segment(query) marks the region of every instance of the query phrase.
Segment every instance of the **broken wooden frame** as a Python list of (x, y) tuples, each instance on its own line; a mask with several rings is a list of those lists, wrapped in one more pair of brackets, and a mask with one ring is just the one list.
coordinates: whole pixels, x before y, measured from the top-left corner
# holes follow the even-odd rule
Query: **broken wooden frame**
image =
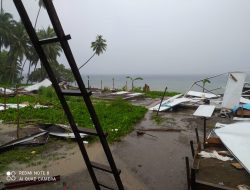
[[(200, 141), (199, 142), (199, 137), (197, 129), (195, 129), (196, 133), (197, 149), (195, 150), (194, 148), (193, 141), (190, 141), (192, 156), (193, 154), (193, 160), (191, 168), (190, 166), (188, 157), (185, 158), (186, 165), (187, 185), (187, 189), (190, 190), (236, 190), (236, 187), (232, 187), (225, 185), (221, 185), (217, 183), (211, 183), (211, 181), (201, 180), (197, 178), (198, 173), (199, 175), (199, 170), (201, 170), (200, 164), (201, 160), (200, 156), (198, 154), (202, 149), (200, 148), (202, 147)], [(203, 150), (227, 150), (225, 146), (224, 146), (219, 138), (215, 137), (211, 137), (211, 138), (206, 139), (206, 143), (204, 144), (204, 148)], [(240, 171), (236, 172), (241, 172), (245, 174), (247, 172), (244, 170)], [(230, 176), (230, 173), (227, 175)]]
[(229, 73), (221, 73), (223, 74), (219, 74), (214, 76), (209, 77), (199, 80), (198, 80), (194, 82), (193, 83), (189, 89), (188, 89), (184, 95), (184, 98), (190, 90), (195, 86), (197, 86), (205, 90), (204, 91), (204, 92), (208, 92), (213, 94), (217, 96), (218, 95), (213, 92), (214, 91), (220, 89), (221, 87), (214, 89), (210, 90), (204, 87), (199, 84), (200, 83), (204, 80), (208, 80), (214, 78), (227, 74)]

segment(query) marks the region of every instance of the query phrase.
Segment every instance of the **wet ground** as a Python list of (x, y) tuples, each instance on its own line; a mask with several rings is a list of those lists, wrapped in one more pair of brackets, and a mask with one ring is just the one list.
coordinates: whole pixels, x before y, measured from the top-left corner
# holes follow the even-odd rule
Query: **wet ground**
[[(125, 189), (134, 190), (183, 190), (187, 189), (185, 162), (185, 156), (191, 157), (191, 153), (189, 144), (190, 140), (195, 140), (194, 128), (198, 127), (201, 140), (202, 138), (203, 121), (199, 118), (192, 116), (192, 114), (195, 110), (180, 107), (172, 111), (160, 113), (160, 118), (156, 122), (154, 118), (155, 113), (149, 111), (143, 120), (135, 126), (135, 129), (148, 128), (159, 128), (180, 129), (180, 131), (161, 131), (159, 132), (147, 131), (145, 135), (137, 136), (136, 130), (129, 134), (119, 142), (110, 146), (117, 165), (122, 171), (121, 176)], [(28, 187), (30, 188), (22, 188), (28, 190), (63, 189), (63, 183), (66, 184), (68, 190), (76, 190), (84, 189), (89, 190), (94, 189), (81, 155), (76, 144), (68, 145), (66, 141), (63, 147), (56, 149), (54, 153), (65, 153), (64, 157), (56, 160), (52, 160), (45, 164), (30, 167), (24, 166), (15, 166), (13, 165), (11, 169), (18, 171), (24, 170), (29, 171), (29, 170), (36, 171), (38, 170), (49, 171), (50, 175), (61, 175), (60, 182), (43, 185)], [(92, 160), (101, 163), (106, 163), (104, 154), (99, 143), (95, 143), (86, 146)], [(113, 180), (111, 176), (98, 172), (98, 178), (105, 182), (105, 184), (113, 184)], [(215, 117), (207, 122), (208, 128), (214, 125), (218, 120), (227, 122), (227, 119), (223, 119)], [(138, 101), (134, 101), (134, 103), (148, 107), (153, 102), (149, 100), (142, 102)], [(6, 176), (2, 176), (2, 180)]]

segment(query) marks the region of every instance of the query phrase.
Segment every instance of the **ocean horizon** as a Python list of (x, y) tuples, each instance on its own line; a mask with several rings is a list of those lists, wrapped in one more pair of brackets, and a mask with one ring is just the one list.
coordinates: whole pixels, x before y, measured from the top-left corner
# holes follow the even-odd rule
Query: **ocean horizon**
[[(151, 91), (164, 91), (165, 87), (168, 86), (168, 91), (172, 91), (184, 93), (190, 88), (195, 81), (201, 80), (207, 77), (216, 76), (214, 75), (162, 75), (146, 74), (138, 74), (134, 75), (118, 74), (120, 75), (114, 74), (115, 75), (109, 74), (86, 74), (81, 76), (82, 77), (86, 86), (88, 86), (88, 82), (90, 87), (95, 88), (108, 88), (113, 89), (113, 84), (115, 89), (121, 89), (127, 84), (128, 89), (131, 89), (132, 84), (130, 79), (126, 78), (128, 76), (135, 78), (140, 77), (144, 80), (138, 80), (134, 81), (134, 87), (139, 87), (143, 88), (145, 84), (149, 85)], [(213, 92), (218, 93), (222, 93), (226, 85), (228, 74), (223, 75), (215, 78), (210, 79), (210, 83), (206, 83), (206, 88), (210, 90), (218, 89)], [(201, 88), (197, 86), (194, 86), (193, 90), (197, 90), (201, 91)], [(248, 73), (246, 82), (250, 81), (250, 77)], [(113, 83), (114, 79), (114, 84)]]

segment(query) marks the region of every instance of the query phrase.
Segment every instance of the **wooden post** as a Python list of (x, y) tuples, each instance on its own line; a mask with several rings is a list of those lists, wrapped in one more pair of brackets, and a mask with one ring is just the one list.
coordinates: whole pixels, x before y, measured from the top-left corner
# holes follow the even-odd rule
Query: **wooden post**
[(88, 89), (90, 89), (89, 78), (89, 76), (87, 76), (88, 80)]
[(196, 178), (195, 169), (191, 168), (191, 172), (190, 183), (191, 190), (196, 190)]
[(113, 91), (115, 89), (114, 86), (114, 77), (112, 78), (113, 84)]
[(16, 90), (17, 104), (17, 140), (19, 138), (19, 134), (20, 120), (19, 104), (19, 100), (18, 91), (17, 84), (16, 86)]
[(196, 138), (197, 144), (200, 144), (199, 135), (198, 133), (198, 129), (196, 128), (195, 127)]
[(206, 139), (206, 117), (202, 118), (204, 119), (204, 145), (205, 147)]
[(186, 189), (190, 190), (190, 172), (189, 159), (188, 157), (185, 157), (186, 165), (186, 170), (187, 180), (187, 184), (188, 188)]
[(101, 92), (102, 90), (102, 79), (101, 81)]
[(6, 87), (4, 87), (4, 112), (6, 109), (6, 104), (7, 100), (6, 93)]
[(194, 159), (195, 154), (194, 145), (193, 146), (193, 141), (191, 139), (190, 144), (192, 156)]

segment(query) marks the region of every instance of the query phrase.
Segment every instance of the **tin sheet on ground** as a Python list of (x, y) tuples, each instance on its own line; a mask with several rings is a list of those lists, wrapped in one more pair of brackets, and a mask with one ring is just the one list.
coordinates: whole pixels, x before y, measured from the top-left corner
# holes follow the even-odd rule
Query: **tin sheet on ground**
[(191, 100), (188, 98), (178, 98), (183, 95), (181, 94), (177, 94), (179, 95), (176, 95), (162, 102), (160, 109), (159, 108), (160, 104), (157, 104), (156, 106), (149, 108), (149, 110), (156, 111), (159, 109), (159, 111), (164, 111), (169, 109), (181, 103), (187, 102)]
[(234, 156), (242, 165), (248, 172), (250, 175), (250, 122), (237, 122), (235, 123), (226, 125), (226, 124), (221, 128), (213, 130), (215, 131), (215, 132), (219, 137), (223, 143)]
[(192, 91), (191, 91), (192, 90), (188, 91), (186, 95), (197, 97), (206, 98), (210, 99), (208, 98), (216, 98), (221, 96), (217, 95), (209, 93), (202, 92)]
[(26, 87), (23, 89), (29, 92), (36, 91), (40, 89), (38, 88), (44, 87), (48, 87), (52, 85), (50, 84), (52, 84), (50, 80), (46, 79), (45, 79), (39, 83), (37, 83), (33, 85)]
[(195, 116), (204, 117), (208, 118), (211, 117), (215, 109), (215, 106), (213, 105), (200, 105), (196, 111), (195, 111), (193, 115)]

